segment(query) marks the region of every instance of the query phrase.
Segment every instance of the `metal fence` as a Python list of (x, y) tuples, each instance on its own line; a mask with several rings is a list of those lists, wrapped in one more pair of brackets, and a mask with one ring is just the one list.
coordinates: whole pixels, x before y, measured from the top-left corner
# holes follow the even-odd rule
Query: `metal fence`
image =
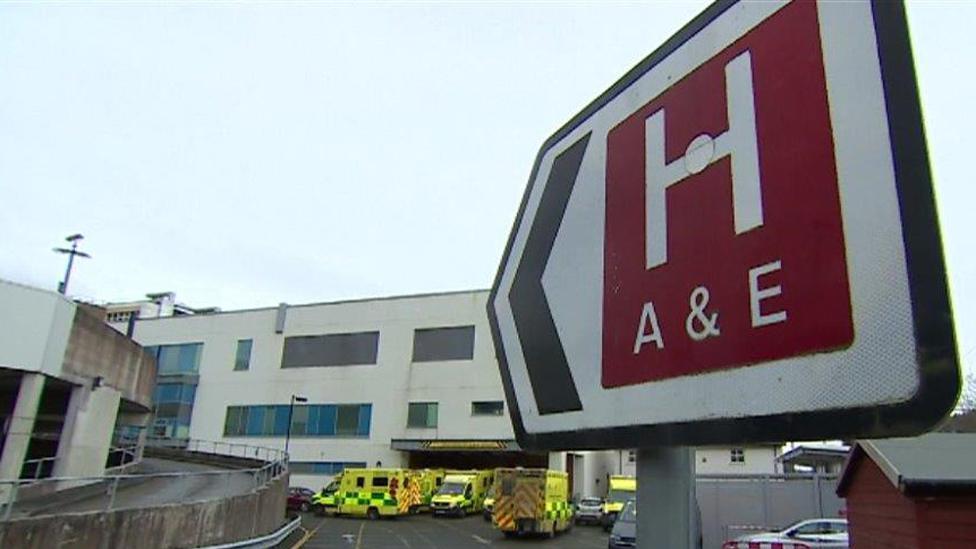
[(812, 518), (839, 518), (845, 502), (835, 494), (838, 479), (837, 475), (807, 474), (778, 475), (733, 476), (729, 475), (698, 475), (696, 489), (697, 500), (701, 513), (703, 544), (704, 549), (719, 549), (724, 541), (743, 535), (760, 531), (782, 528), (800, 520)]
[[(190, 478), (207, 479), (217, 477), (229, 486), (234, 477), (248, 479), (242, 488), (247, 492), (258, 489), (287, 472), (288, 465), (287, 454), (279, 449), (216, 441), (207, 441), (191, 439), (148, 439), (145, 446), (177, 449), (189, 452), (219, 456), (244, 458), (260, 462), (259, 466), (222, 470), (183, 472), (166, 472), (135, 474), (110, 474), (98, 476), (64, 477), (0, 479), (0, 520), (8, 521), (16, 510), (35, 516), (46, 514), (40, 502), (51, 499), (55, 492), (72, 491), (76, 497), (99, 501), (101, 510), (108, 511), (123, 507), (116, 505), (120, 488), (157, 479), (185, 480)], [(186, 503), (210, 499), (223, 496), (210, 496), (192, 500), (180, 499)], [(39, 470), (42, 463), (33, 465)], [(127, 452), (131, 450), (118, 449)]]

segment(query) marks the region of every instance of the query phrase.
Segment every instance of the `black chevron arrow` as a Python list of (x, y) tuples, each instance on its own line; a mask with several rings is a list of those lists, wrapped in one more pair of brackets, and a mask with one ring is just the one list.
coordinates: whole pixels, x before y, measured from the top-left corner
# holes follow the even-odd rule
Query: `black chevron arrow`
[(570, 198), (590, 136), (587, 134), (559, 155), (554, 161), (522, 254), (509, 295), (513, 315), (534, 396), (541, 415), (583, 409), (542, 285), (542, 277)]

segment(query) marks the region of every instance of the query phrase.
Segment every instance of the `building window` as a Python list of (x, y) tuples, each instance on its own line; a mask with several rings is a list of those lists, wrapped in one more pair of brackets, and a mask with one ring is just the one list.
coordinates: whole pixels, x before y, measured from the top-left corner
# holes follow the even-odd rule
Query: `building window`
[(161, 404), (176, 403), (193, 404), (196, 390), (196, 386), (188, 384), (166, 383), (162, 383), (156, 386), (155, 397), (155, 404)]
[(459, 327), (446, 327), (414, 330), (413, 362), (422, 362), (460, 360), (469, 360), (473, 359), (475, 326), (463, 326)]
[[(291, 419), (291, 436), (306, 437), (324, 437), (345, 436), (368, 437), (370, 430), (371, 404), (327, 405), (299, 405), (293, 407)], [(289, 411), (289, 405), (259, 405), (255, 406), (228, 406), (224, 431), (224, 436), (285, 436), (287, 432)]]
[(157, 371), (159, 375), (198, 374), (203, 343), (186, 343), (188, 344), (165, 345), (145, 347), (145, 351), (156, 358), (158, 367)]
[(108, 313), (107, 318), (108, 322), (113, 323), (117, 323), (128, 322), (132, 314), (131, 312), (114, 312), (112, 313)]
[(367, 466), (366, 462), (289, 462), (289, 471), (293, 474), (324, 475), (336, 475), (342, 472), (346, 469), (363, 468)]
[(371, 365), (377, 362), (379, 331), (355, 333), (289, 337), (285, 339), (281, 367), (285, 368)]
[(471, 403), (471, 411), (472, 415), (483, 415), (500, 416), (504, 414), (504, 401), (476, 401)]
[(241, 371), (248, 370), (250, 362), (252, 346), (252, 339), (246, 339), (244, 340), (238, 340), (237, 344), (234, 368), (235, 371)]
[(732, 448), (730, 451), (730, 463), (745, 463), (745, 454), (743, 448)]
[(420, 428), (437, 428), (438, 403), (434, 402), (424, 402), (422, 403), (409, 403), (408, 410), (407, 427)]

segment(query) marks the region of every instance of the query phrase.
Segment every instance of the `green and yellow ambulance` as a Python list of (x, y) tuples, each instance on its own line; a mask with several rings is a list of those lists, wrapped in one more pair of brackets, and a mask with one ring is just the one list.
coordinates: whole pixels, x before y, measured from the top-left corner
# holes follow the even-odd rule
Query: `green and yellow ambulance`
[(534, 534), (541, 533), (552, 537), (561, 532), (571, 529), (573, 524), (573, 508), (568, 496), (568, 473), (560, 471), (532, 468), (504, 468), (496, 470), (494, 489), (495, 498), (492, 514), (493, 525), (503, 532), (506, 537), (513, 537), (522, 534)]
[(411, 476), (407, 469), (345, 469), (340, 476), (313, 498), (313, 508), (316, 512), (333, 514), (365, 517), (372, 520), (385, 516), (396, 516), (408, 514), (417, 501), (411, 501), (410, 495)]
[(637, 481), (634, 476), (610, 475), (608, 481), (608, 491), (606, 499), (603, 505), (601, 516), (601, 523), (605, 531), (610, 531), (618, 515), (622, 510), (627, 501), (636, 498)]
[(430, 507), (433, 515), (450, 515), (462, 517), (469, 513), (476, 513), (482, 511), (484, 499), (492, 485), (494, 472), (490, 470), (473, 470), (469, 471), (448, 471), (445, 476), (441, 485), (431, 500)]
[(412, 484), (410, 489), (418, 491), (419, 504), (414, 512), (430, 510), (431, 500), (443, 482), (446, 472), (442, 469), (422, 469), (420, 470), (410, 470), (410, 477)]

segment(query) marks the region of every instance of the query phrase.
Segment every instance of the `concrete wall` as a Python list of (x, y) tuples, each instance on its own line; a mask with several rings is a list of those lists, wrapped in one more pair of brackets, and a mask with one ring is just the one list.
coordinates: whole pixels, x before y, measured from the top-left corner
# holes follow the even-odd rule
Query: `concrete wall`
[[(372, 403), (370, 438), (334, 437), (293, 437), (290, 443), (291, 461), (382, 462), (384, 466), (406, 466), (406, 454), (391, 449), (391, 439), (514, 439), (509, 416), (471, 416), (471, 401), (505, 400), (486, 316), (487, 291), (457, 293), (296, 306), (289, 306), (283, 334), (274, 333), (277, 308), (142, 320), (137, 323), (134, 338), (143, 345), (204, 342), (190, 431), (191, 438), (233, 441), (261, 446), (284, 447), (283, 437), (223, 437), (227, 406), (288, 403), (292, 394), (306, 396), (311, 404), (340, 403)], [(338, 367), (280, 368), (285, 336), (380, 331), (377, 365)], [(463, 325), (475, 325), (475, 344), (473, 360), (412, 363), (414, 329)], [(407, 429), (408, 402), (439, 402), (437, 429)], [(233, 371), (236, 348), (239, 339), (253, 339), (249, 371)], [(329, 480), (325, 475), (294, 475), (293, 483), (318, 488)]]
[(90, 379), (101, 376), (103, 384), (114, 388), (121, 392), (123, 398), (147, 409), (151, 409), (156, 373), (155, 360), (143, 351), (139, 345), (106, 325), (102, 319), (82, 307), (78, 309), (75, 315), (63, 361), (64, 372)]
[(223, 499), (195, 503), (103, 512), (69, 514), (47, 517), (18, 519), (0, 524), (0, 547), (15, 547), (25, 549), (46, 549), (52, 547), (72, 549), (96, 549), (122, 547), (139, 547), (143, 549), (160, 549), (178, 547), (194, 547), (234, 542), (270, 533), (283, 525), (288, 482), (288, 476), (284, 475), (254, 493)]

